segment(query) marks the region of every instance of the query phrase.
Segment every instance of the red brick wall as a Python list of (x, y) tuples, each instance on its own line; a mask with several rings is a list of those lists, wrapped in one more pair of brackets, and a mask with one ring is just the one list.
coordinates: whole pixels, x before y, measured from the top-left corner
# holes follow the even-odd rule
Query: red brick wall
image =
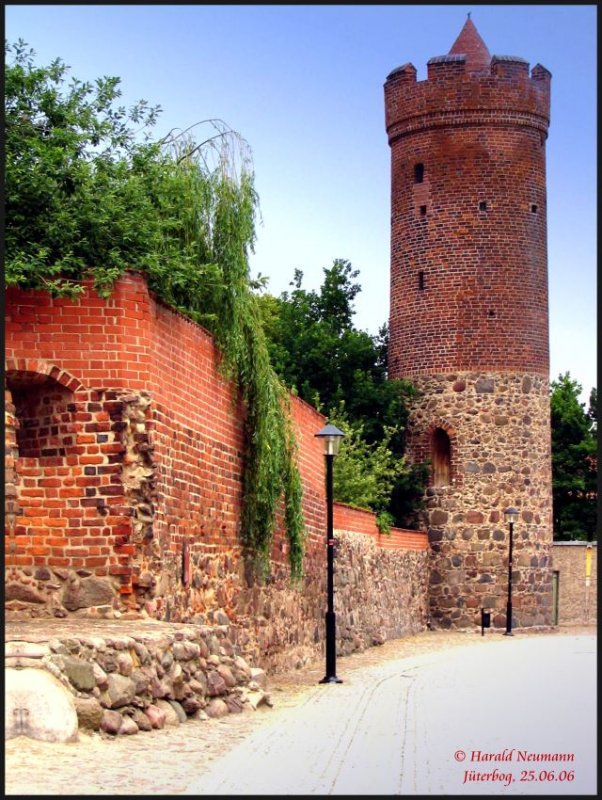
[[(545, 144), (549, 114), (549, 73), (538, 65), (529, 77), (527, 62), (493, 57), (490, 74), (467, 75), (459, 57), (437, 59), (430, 64), (427, 81), (416, 81), (415, 69), (409, 64), (391, 74), (385, 85), (386, 121), (392, 159), (392, 192), (390, 347), (389, 362), (392, 378), (463, 370), (523, 370), (547, 375), (549, 368), (546, 226)], [(424, 164), (424, 182), (414, 183), (414, 166)]]
[[(325, 515), (324, 455), (317, 434), (325, 419), (309, 405), (294, 397), (289, 398), (302, 482), (306, 541), (304, 592), (289, 593), (287, 540), (279, 523), (272, 551), (274, 571), (272, 588), (245, 590), (239, 538), (244, 411), (231, 384), (219, 373), (219, 356), (211, 336), (201, 327), (156, 301), (149, 293), (142, 275), (128, 274), (118, 282), (110, 299), (101, 300), (90, 290), (76, 301), (54, 299), (44, 292), (7, 290), (6, 337), (7, 426), (6, 430), (7, 506), (16, 506), (16, 525), (6, 538), (8, 596), (11, 608), (39, 616), (46, 611), (64, 617), (64, 599), (80, 614), (97, 613), (95, 603), (111, 604), (114, 611), (143, 613), (162, 619), (235, 623), (241, 643), (257, 658), (267, 657), (293, 641), (306, 650), (316, 645), (325, 593)], [(382, 547), (423, 550), (421, 536), (394, 531), (386, 540), (375, 532), (374, 515), (347, 508), (343, 527), (373, 535)], [(287, 617), (277, 629), (258, 626), (257, 617), (268, 617), (271, 603), (287, 604)]]
[[(251, 661), (271, 667), (293, 665), (316, 655), (323, 637), (326, 572), (324, 458), (321, 442), (315, 438), (325, 419), (309, 405), (294, 397), (289, 398), (302, 483), (306, 541), (305, 576), (301, 587), (290, 587), (286, 537), (280, 520), (274, 537), (271, 580), (264, 586), (246, 585), (239, 541), (244, 412), (230, 383), (219, 373), (219, 355), (207, 331), (153, 299), (139, 274), (126, 274), (108, 300), (100, 300), (89, 290), (75, 302), (55, 299), (42, 292), (7, 291), (6, 330), (6, 509), (16, 511), (14, 528), (7, 519), (6, 554), (6, 611), (8, 618), (74, 614), (84, 616), (146, 615), (166, 620), (228, 625), (230, 638)], [(352, 562), (365, 560), (366, 579), (353, 573), (358, 595), (364, 597), (362, 581), (390, 586), (395, 597), (409, 591), (409, 575), (416, 582), (412, 597), (392, 616), (390, 598), (376, 591), (373, 604), (340, 627), (343, 651), (368, 645), (373, 638), (421, 629), (426, 606), (426, 560), (424, 535), (394, 530), (388, 538), (377, 534), (373, 514), (338, 506), (336, 520), (347, 531), (360, 531), (357, 542), (342, 538), (338, 569), (342, 582)]]
[(386, 549), (405, 549), (417, 551), (428, 550), (428, 538), (427, 533), (396, 528), (392, 528), (389, 533), (381, 533), (376, 524), (376, 518), (374, 513), (336, 502), (333, 511), (333, 527), (335, 531), (350, 531), (362, 533), (373, 538), (378, 547)]

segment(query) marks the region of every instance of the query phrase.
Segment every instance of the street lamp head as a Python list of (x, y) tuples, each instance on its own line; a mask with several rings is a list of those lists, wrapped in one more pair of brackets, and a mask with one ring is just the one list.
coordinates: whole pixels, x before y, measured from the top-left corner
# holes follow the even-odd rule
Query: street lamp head
[(329, 455), (336, 456), (339, 451), (341, 441), (345, 434), (333, 425), (328, 424), (319, 432), (315, 436), (323, 439), (324, 445), (325, 455)]
[(518, 519), (519, 515), (519, 511), (512, 507), (508, 507), (504, 512), (505, 521), (509, 523), (515, 523)]

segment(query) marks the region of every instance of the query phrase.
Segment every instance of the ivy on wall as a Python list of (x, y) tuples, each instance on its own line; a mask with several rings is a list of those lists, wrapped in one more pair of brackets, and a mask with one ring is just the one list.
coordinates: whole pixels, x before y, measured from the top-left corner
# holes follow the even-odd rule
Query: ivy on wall
[[(272, 368), (249, 272), (248, 255), (253, 248), (258, 204), (249, 149), (243, 139), (220, 120), (208, 120), (184, 131), (172, 131), (157, 141), (149, 135), (162, 110), (143, 101), (130, 108), (118, 104), (121, 94), (119, 78), (100, 78), (93, 84), (72, 79), (67, 83), (69, 68), (58, 58), (48, 68), (34, 65), (34, 52), (22, 41), (6, 45), (5, 100), (6, 188), (5, 284), (46, 290), (56, 295), (77, 298), (90, 277), (99, 296), (108, 297), (116, 280), (128, 269), (144, 272), (150, 288), (160, 299), (211, 330), (223, 355), (222, 369), (238, 386), (246, 409), (243, 502), (241, 535), (250, 577), (262, 580), (269, 574), (269, 558), (277, 511), (282, 497), (292, 579), (299, 579), (303, 574), (304, 526), (301, 502), (302, 491), (286, 390)], [(192, 131), (209, 132), (198, 142)]]

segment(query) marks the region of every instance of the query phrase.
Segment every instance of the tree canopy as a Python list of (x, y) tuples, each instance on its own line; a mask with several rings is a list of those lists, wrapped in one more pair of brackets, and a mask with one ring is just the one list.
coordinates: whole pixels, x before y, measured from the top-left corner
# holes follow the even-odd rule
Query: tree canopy
[(596, 538), (597, 520), (597, 389), (592, 389), (588, 412), (579, 398), (583, 387), (566, 372), (551, 384), (552, 466), (553, 486), (553, 509), (554, 537), (558, 540), (590, 540)]
[(376, 510), (385, 526), (392, 521), (399, 525), (413, 525), (424, 487), (425, 469), (422, 465), (411, 467), (404, 461), (405, 427), (408, 416), (407, 402), (414, 394), (413, 385), (407, 381), (387, 379), (388, 330), (384, 324), (376, 337), (354, 327), (354, 300), (362, 288), (356, 280), (359, 274), (346, 259), (336, 259), (330, 268), (323, 269), (324, 279), (319, 291), (303, 289), (303, 271), (295, 269), (291, 292), (283, 292), (278, 298), (265, 294), (260, 300), (269, 349), (275, 369), (289, 387), (328, 416), (329, 420), (347, 433), (335, 470), (335, 496), (337, 500)]

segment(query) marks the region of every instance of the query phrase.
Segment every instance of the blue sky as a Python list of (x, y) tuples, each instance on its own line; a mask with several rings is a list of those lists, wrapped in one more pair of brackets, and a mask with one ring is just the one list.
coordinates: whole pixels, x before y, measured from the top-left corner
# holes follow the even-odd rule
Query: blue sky
[(361, 293), (356, 300), (356, 325), (374, 334), (388, 317), (390, 238), (390, 156), (384, 125), (383, 84), (390, 70), (411, 61), (424, 80), (428, 58), (448, 53), (469, 13), (492, 54), (521, 56), (533, 66), (539, 62), (552, 72), (552, 111), (547, 148), (551, 379), (567, 371), (584, 386), (584, 401), (597, 383), (596, 148), (597, 8), (593, 5), (285, 5), (278, 6), (144, 5), (7, 5), (5, 11), (7, 40), (24, 39), (36, 52), (39, 65), (60, 56), (83, 81), (110, 74), (121, 77), (125, 103), (143, 98), (163, 108), (156, 135), (209, 118), (221, 118), (246, 139), (252, 149), (261, 213), (251, 271), (269, 276), (269, 290), (275, 295), (287, 289), (297, 267), (304, 272), (304, 287), (318, 289), (334, 258), (347, 258), (360, 273)]

